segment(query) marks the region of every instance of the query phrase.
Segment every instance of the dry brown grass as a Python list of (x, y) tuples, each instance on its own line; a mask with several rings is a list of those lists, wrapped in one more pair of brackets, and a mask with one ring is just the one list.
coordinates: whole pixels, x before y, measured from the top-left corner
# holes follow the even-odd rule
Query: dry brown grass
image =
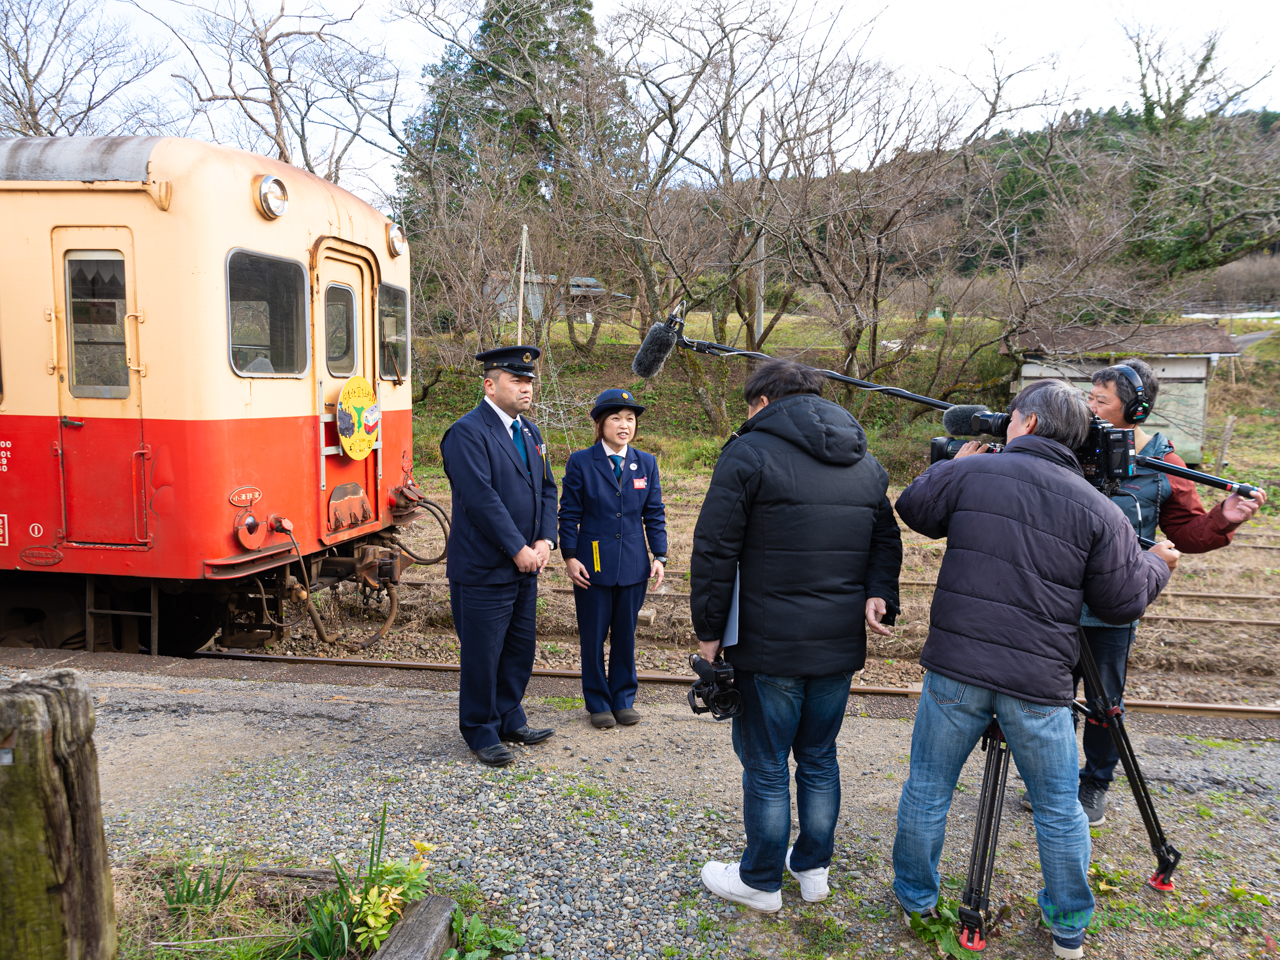
[[(149, 858), (115, 866), (112, 871), (121, 960), (202, 956), (248, 960), (278, 956), (306, 918), (305, 899), (321, 889), (309, 881), (242, 874), (229, 898), (212, 911), (188, 910), (174, 916), (168, 909), (161, 886), (169, 884), (178, 861), (162, 858)], [(154, 946), (160, 943), (185, 943), (216, 938), (247, 938), (208, 944), (192, 944), (185, 948)]]

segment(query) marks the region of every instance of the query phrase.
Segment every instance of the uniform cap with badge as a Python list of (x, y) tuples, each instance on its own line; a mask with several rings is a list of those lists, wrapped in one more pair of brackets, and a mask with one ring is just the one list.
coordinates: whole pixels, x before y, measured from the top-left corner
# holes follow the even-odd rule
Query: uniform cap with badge
[(499, 347), (476, 354), (475, 359), (481, 363), (485, 374), (495, 369), (504, 370), (514, 375), (533, 378), (537, 376), (534, 362), (540, 357), (541, 349), (531, 346), (517, 345), (506, 347)]
[(591, 420), (596, 421), (602, 417), (622, 409), (632, 409), (638, 418), (645, 411), (646, 407), (638, 402), (631, 391), (618, 388), (613, 388), (604, 391), (597, 398), (594, 406), (590, 413)]

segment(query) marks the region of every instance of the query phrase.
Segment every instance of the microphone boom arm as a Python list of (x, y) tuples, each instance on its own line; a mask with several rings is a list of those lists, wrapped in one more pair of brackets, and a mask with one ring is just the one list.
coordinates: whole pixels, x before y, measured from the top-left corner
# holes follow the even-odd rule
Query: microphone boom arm
[[(854, 386), (868, 392), (881, 393), (920, 404), (938, 410), (948, 410), (954, 405), (948, 402), (913, 393), (899, 388), (879, 384), (846, 376), (827, 369), (812, 368), (829, 379)], [(683, 333), (684, 322), (673, 316), (668, 322), (674, 326), (678, 333), (677, 345), (701, 354), (716, 356), (741, 356), (753, 359), (768, 361), (775, 358), (767, 354), (735, 348), (710, 341), (694, 340), (685, 337)]]
[(1138, 455), (1134, 457), (1134, 462), (1140, 466), (1183, 479), (1188, 480), (1245, 497), (1251, 496), (1258, 488), (1252, 485), (1228, 480), (1213, 475), (1167, 463), (1162, 460)]

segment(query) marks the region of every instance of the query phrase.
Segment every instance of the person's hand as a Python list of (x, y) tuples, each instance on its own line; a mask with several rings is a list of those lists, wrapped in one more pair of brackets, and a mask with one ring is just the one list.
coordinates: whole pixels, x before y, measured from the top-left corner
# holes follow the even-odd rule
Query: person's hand
[(655, 560), (652, 561), (650, 577), (654, 582), (650, 589), (650, 592), (656, 592), (663, 582), (665, 575), (665, 564)]
[(1171, 541), (1166, 540), (1158, 542), (1155, 546), (1150, 548), (1148, 552), (1156, 556), (1167, 564), (1171, 572), (1176, 568), (1178, 560), (1181, 555)]
[(965, 443), (955, 455), (956, 459), (974, 454), (985, 453), (990, 450), (990, 445), (979, 441), (973, 440)]
[(873, 597), (866, 600), (865, 611), (865, 617), (868, 625), (873, 632), (885, 636), (893, 636), (892, 631), (881, 623), (882, 618), (886, 615), (887, 605), (884, 599), (877, 597)]
[(580, 561), (575, 558), (571, 558), (566, 561), (566, 571), (570, 579), (574, 585), (587, 590), (590, 586), (589, 575), (585, 567)]
[(1241, 524), (1253, 518), (1261, 507), (1268, 500), (1265, 491), (1261, 489), (1257, 489), (1252, 493), (1250, 498), (1245, 498), (1235, 493), (1224, 501), (1222, 507), (1223, 517), (1232, 524)]
[(543, 561), (539, 557), (538, 553), (527, 545), (522, 547), (513, 559), (519, 571), (523, 573), (534, 573), (538, 571)]
[(541, 573), (549, 561), (550, 557), (550, 544), (545, 540), (539, 539), (533, 547), (534, 552), (538, 559), (537, 572)]
[(705, 641), (699, 643), (699, 654), (703, 660), (710, 662), (714, 660), (721, 648), (720, 641)]

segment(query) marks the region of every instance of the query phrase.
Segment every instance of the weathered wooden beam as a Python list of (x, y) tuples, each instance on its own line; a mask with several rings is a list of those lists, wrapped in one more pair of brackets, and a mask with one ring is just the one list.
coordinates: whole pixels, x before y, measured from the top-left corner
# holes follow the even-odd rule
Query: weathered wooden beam
[(0, 865), (0, 915), (3, 919), (3, 955), (18, 960), (112, 960), (117, 952), (114, 899), (101, 813), (96, 750), (93, 743), (94, 717), (92, 697), (76, 670), (62, 669), (0, 688)]
[(458, 904), (448, 898), (434, 894), (410, 904), (372, 960), (438, 960), (446, 950), (457, 945), (452, 926), (452, 915)]

